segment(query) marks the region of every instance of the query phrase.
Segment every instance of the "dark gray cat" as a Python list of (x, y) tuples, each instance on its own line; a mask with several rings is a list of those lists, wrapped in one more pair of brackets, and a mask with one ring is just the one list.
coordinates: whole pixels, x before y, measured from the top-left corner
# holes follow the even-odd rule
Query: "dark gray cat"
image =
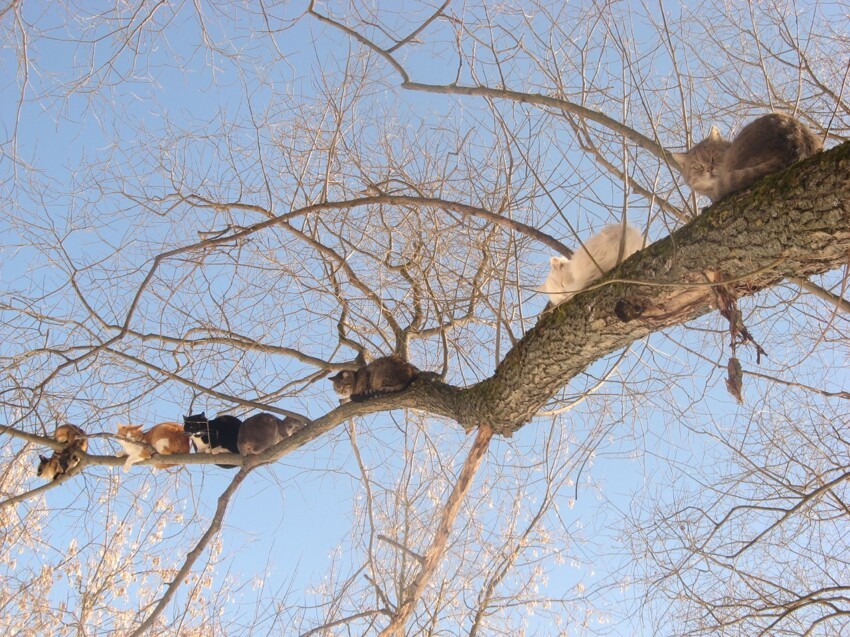
[(303, 428), (305, 424), (289, 416), (282, 420), (271, 414), (262, 412), (244, 420), (239, 428), (237, 440), (238, 450), (241, 455), (254, 455), (259, 454)]
[(377, 395), (402, 391), (408, 387), (419, 375), (419, 371), (412, 365), (396, 355), (379, 358), (356, 370), (345, 370), (330, 378), (333, 384), (334, 389), (340, 397), (340, 403), (344, 403), (349, 401), (360, 402)]
[(823, 142), (803, 124), (791, 116), (779, 113), (772, 113), (756, 119), (743, 128), (734, 140), (730, 142), (723, 139), (716, 127), (712, 127), (709, 136), (685, 153), (671, 153), (681, 167), (681, 172), (687, 184), (698, 194), (705, 195), (716, 201), (731, 193), (749, 186), (766, 175), (781, 171), (791, 165), (821, 150)]

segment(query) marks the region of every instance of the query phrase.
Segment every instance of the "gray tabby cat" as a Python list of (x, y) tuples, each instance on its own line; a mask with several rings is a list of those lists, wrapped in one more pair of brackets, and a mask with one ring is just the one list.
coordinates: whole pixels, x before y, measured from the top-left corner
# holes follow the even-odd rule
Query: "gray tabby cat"
[(362, 402), (376, 395), (398, 392), (407, 388), (420, 374), (419, 370), (395, 354), (384, 357), (378, 358), (356, 370), (344, 370), (329, 379), (333, 384), (333, 388), (340, 398), (340, 403), (345, 403), (349, 401)]
[(756, 119), (743, 128), (734, 140), (730, 142), (723, 139), (716, 127), (712, 127), (709, 136), (685, 153), (672, 153), (687, 184), (696, 192), (716, 201), (731, 193), (747, 187), (763, 177), (781, 170), (821, 150), (822, 142), (811, 130), (793, 117), (779, 113), (772, 113)]
[(291, 417), (280, 419), (270, 413), (262, 412), (244, 420), (239, 429), (237, 439), (238, 450), (241, 455), (254, 455), (259, 454), (303, 428), (305, 424)]

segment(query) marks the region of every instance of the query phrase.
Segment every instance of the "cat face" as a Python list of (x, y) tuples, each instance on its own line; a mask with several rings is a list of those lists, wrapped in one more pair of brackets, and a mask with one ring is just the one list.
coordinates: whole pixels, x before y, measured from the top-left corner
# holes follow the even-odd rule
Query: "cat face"
[(49, 458), (43, 455), (39, 455), (40, 462), (37, 468), (37, 476), (46, 480), (51, 481), (58, 477), (58, 473), (60, 470), (59, 463), (55, 455)]
[(543, 292), (548, 294), (553, 305), (556, 305), (570, 298), (571, 294), (564, 294), (560, 292), (570, 291), (570, 284), (573, 280), (572, 273), (571, 259), (561, 256), (554, 256), (550, 258), (550, 271), (543, 285), (537, 288), (536, 291)]
[(142, 425), (127, 425), (119, 424), (117, 427), (117, 432), (119, 437), (141, 442), (143, 439)]
[(731, 144), (723, 139), (716, 127), (712, 127), (709, 136), (685, 153), (673, 153), (673, 157), (680, 165), (682, 174), (687, 184), (696, 192), (713, 198), (720, 187), (720, 173), (728, 150)]
[(183, 417), (185, 431), (190, 436), (190, 440), (198, 453), (211, 453), (211, 447), (209, 427), (209, 421), (206, 416), (204, 411), (199, 414), (195, 414)]
[(46, 480), (52, 481), (58, 478), (79, 463), (79, 458), (66, 450), (59, 453), (55, 453), (50, 457), (39, 455), (40, 462), (37, 468), (37, 476)]
[(350, 370), (344, 370), (329, 379), (333, 382), (334, 391), (340, 396), (341, 402), (349, 400), (353, 392), (355, 381), (355, 372)]
[(550, 258), (550, 271), (544, 284), (535, 289), (536, 291), (543, 292), (553, 292), (561, 289), (565, 279), (568, 279), (570, 268), (570, 259), (560, 256), (554, 256)]

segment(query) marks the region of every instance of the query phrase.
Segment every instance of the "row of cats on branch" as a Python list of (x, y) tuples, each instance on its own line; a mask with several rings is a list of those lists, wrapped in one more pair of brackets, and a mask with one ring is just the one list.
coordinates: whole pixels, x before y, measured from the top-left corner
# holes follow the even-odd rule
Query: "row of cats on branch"
[[(765, 176), (778, 172), (822, 150), (822, 141), (806, 126), (791, 116), (778, 113), (772, 113), (756, 119), (743, 128), (732, 142), (723, 139), (718, 129), (712, 126), (708, 137), (684, 153), (672, 153), (687, 184), (698, 194), (707, 196), (714, 202), (751, 185)], [(599, 233), (589, 238), (571, 258), (556, 256), (550, 258), (550, 271), (546, 280), (537, 290), (548, 294), (552, 305), (563, 303), (612, 268), (643, 247), (643, 237), (638, 229), (626, 224), (615, 224), (604, 227)]]
[[(155, 454), (166, 455), (190, 453), (190, 445), (198, 453), (220, 454), (225, 453), (238, 453), (244, 456), (259, 454), (304, 427), (304, 423), (294, 418), (288, 417), (281, 419), (271, 414), (263, 412), (242, 420), (234, 416), (225, 415), (208, 420), (204, 412), (184, 417), (184, 425), (174, 422), (162, 422), (145, 431), (141, 425), (121, 424), (117, 426), (117, 441), (123, 449), (116, 456), (127, 457), (123, 466), (125, 473), (134, 464), (150, 458)], [(47, 480), (54, 480), (79, 464), (81, 457), (80, 452), (87, 452), (88, 442), (85, 432), (76, 425), (66, 424), (57, 427), (53, 438), (63, 446), (49, 457), (41, 455), (37, 471), (38, 476)], [(155, 468), (169, 468), (170, 464), (155, 464)], [(220, 464), (219, 467), (232, 468), (237, 466)]]
[[(184, 423), (162, 422), (145, 431), (141, 425), (120, 424), (117, 428), (117, 440), (123, 450), (116, 455), (126, 458), (123, 468), (126, 473), (133, 464), (151, 458), (154, 454), (165, 455), (190, 453), (190, 444), (197, 453), (221, 454), (226, 453), (237, 453), (244, 456), (260, 454), (303, 428), (305, 423), (291, 417), (279, 418), (263, 411), (244, 420), (231, 415), (223, 415), (210, 419), (202, 412), (184, 417)], [(360, 402), (382, 394), (398, 392), (407, 388), (420, 374), (419, 370), (399, 357), (392, 355), (377, 359), (355, 370), (343, 370), (330, 379), (341, 403), (349, 401)], [(36, 475), (51, 482), (80, 463), (81, 455), (88, 450), (87, 436), (80, 427), (70, 424), (58, 426), (53, 437), (63, 447), (49, 457), (41, 455)], [(236, 465), (218, 464), (219, 468), (236, 468)], [(169, 468), (171, 464), (155, 464), (155, 468)]]

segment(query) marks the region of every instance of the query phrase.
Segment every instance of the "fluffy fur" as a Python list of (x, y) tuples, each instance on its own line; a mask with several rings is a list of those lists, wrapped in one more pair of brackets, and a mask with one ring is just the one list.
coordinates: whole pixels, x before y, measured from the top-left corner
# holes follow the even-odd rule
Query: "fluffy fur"
[(50, 481), (54, 480), (65, 473), (78, 464), (80, 460), (79, 453), (87, 451), (87, 440), (84, 430), (72, 424), (58, 426), (54, 434), (54, 439), (64, 445), (62, 449), (48, 457), (40, 455), (40, 460), (37, 470), (37, 476)]
[[(221, 416), (208, 420), (203, 411), (199, 414), (184, 416), (184, 430), (190, 436), (190, 440), (197, 453), (207, 453), (216, 454), (233, 452), (239, 454), (238, 441), (238, 434), (243, 422), (238, 418), (227, 415)], [(218, 464), (217, 466), (225, 468), (237, 468), (237, 465), (228, 465)]]
[(293, 434), (304, 427), (304, 423), (290, 417), (282, 419), (266, 412), (262, 412), (248, 418), (243, 421), (238, 433), (238, 452), (242, 455), (257, 455)]
[[(115, 455), (119, 457), (127, 457), (123, 467), (124, 471), (128, 472), (133, 464), (152, 457), (154, 453), (165, 455), (189, 453), (190, 447), (189, 440), (182, 427), (179, 423), (171, 422), (166, 422), (156, 425), (147, 431), (142, 431), (142, 425), (118, 425), (119, 443), (123, 447), (123, 451)], [(162, 464), (156, 464), (155, 468), (168, 468), (174, 465)]]
[(622, 261), (643, 247), (643, 238), (640, 231), (629, 225), (624, 228), (623, 224), (614, 224), (605, 227), (598, 233), (590, 237), (575, 253), (572, 258), (556, 256), (550, 258), (550, 271), (545, 282), (536, 290), (548, 294), (552, 304), (557, 305), (567, 300), (617, 264), (622, 243)]
[(694, 191), (715, 201), (731, 193), (747, 187), (765, 176), (779, 171), (821, 150), (823, 142), (803, 124), (791, 116), (778, 113), (772, 113), (756, 119), (743, 128), (733, 141), (724, 140), (716, 127), (712, 127), (709, 136), (685, 153), (672, 153), (681, 168), (681, 172), (686, 182)]
[(377, 395), (398, 392), (407, 388), (419, 376), (419, 371), (415, 367), (398, 356), (392, 355), (376, 359), (370, 363), (355, 370), (344, 370), (330, 378), (333, 384), (334, 389), (340, 398), (340, 403), (344, 403), (349, 401), (360, 402)]

